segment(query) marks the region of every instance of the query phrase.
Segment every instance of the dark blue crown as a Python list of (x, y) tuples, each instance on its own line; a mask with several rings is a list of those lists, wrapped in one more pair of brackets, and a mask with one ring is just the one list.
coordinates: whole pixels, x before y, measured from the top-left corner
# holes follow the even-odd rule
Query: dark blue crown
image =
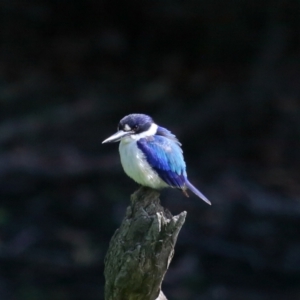
[[(152, 118), (150, 116), (143, 114), (131, 114), (127, 116), (126, 116), (120, 121), (118, 126), (118, 130), (123, 130), (128, 131), (128, 127), (136, 133), (140, 133), (148, 130), (153, 122)], [(127, 124), (127, 129), (126, 127)]]

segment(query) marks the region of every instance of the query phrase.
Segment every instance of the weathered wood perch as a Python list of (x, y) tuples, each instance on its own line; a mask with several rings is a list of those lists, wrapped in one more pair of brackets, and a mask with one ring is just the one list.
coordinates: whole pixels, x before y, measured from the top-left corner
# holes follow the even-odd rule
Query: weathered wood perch
[(172, 259), (174, 253), (174, 249), (178, 234), (185, 220), (186, 215), (185, 211), (176, 216), (172, 216), (171, 213), (160, 205), (159, 192), (149, 188), (142, 187), (131, 196), (131, 204), (127, 209), (125, 217), (119, 229), (117, 229), (110, 242), (109, 248), (105, 260), (105, 300), (167, 300), (161, 290), (162, 281)]

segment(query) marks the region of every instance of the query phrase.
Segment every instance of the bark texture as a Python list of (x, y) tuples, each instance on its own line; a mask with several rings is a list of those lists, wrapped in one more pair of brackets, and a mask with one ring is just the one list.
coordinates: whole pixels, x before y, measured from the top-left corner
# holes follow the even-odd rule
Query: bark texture
[(131, 196), (131, 204), (127, 209), (125, 217), (119, 229), (117, 229), (110, 242), (109, 248), (105, 260), (105, 300), (167, 300), (161, 290), (162, 281), (172, 259), (174, 252), (174, 248), (178, 234), (185, 220), (186, 215), (185, 211), (176, 216), (172, 216), (171, 213), (160, 205), (159, 192), (149, 188), (142, 187)]

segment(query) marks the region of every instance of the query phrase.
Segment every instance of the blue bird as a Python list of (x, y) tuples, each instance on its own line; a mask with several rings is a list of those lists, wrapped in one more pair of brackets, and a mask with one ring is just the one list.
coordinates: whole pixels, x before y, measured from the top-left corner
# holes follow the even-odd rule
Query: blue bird
[(181, 145), (176, 136), (166, 129), (154, 123), (150, 116), (143, 114), (131, 114), (122, 118), (119, 123), (117, 132), (101, 143), (108, 143), (120, 141), (119, 148), (121, 163), (126, 174), (135, 181), (143, 186), (150, 187), (154, 189), (159, 189), (168, 187), (181, 189), (188, 198), (187, 189), (190, 190), (201, 199), (210, 205), (212, 204), (204, 195), (189, 182), (186, 171), (186, 165), (183, 156)]

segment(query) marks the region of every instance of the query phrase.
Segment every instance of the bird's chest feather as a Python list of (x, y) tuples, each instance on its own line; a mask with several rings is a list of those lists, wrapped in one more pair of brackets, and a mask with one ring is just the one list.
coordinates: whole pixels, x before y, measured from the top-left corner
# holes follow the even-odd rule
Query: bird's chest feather
[(123, 139), (120, 143), (119, 148), (121, 163), (126, 174), (138, 183), (142, 185), (158, 189), (168, 186), (165, 182), (161, 180), (157, 173), (154, 171), (147, 161), (145, 156), (141, 150), (137, 147), (136, 141), (128, 139)]

